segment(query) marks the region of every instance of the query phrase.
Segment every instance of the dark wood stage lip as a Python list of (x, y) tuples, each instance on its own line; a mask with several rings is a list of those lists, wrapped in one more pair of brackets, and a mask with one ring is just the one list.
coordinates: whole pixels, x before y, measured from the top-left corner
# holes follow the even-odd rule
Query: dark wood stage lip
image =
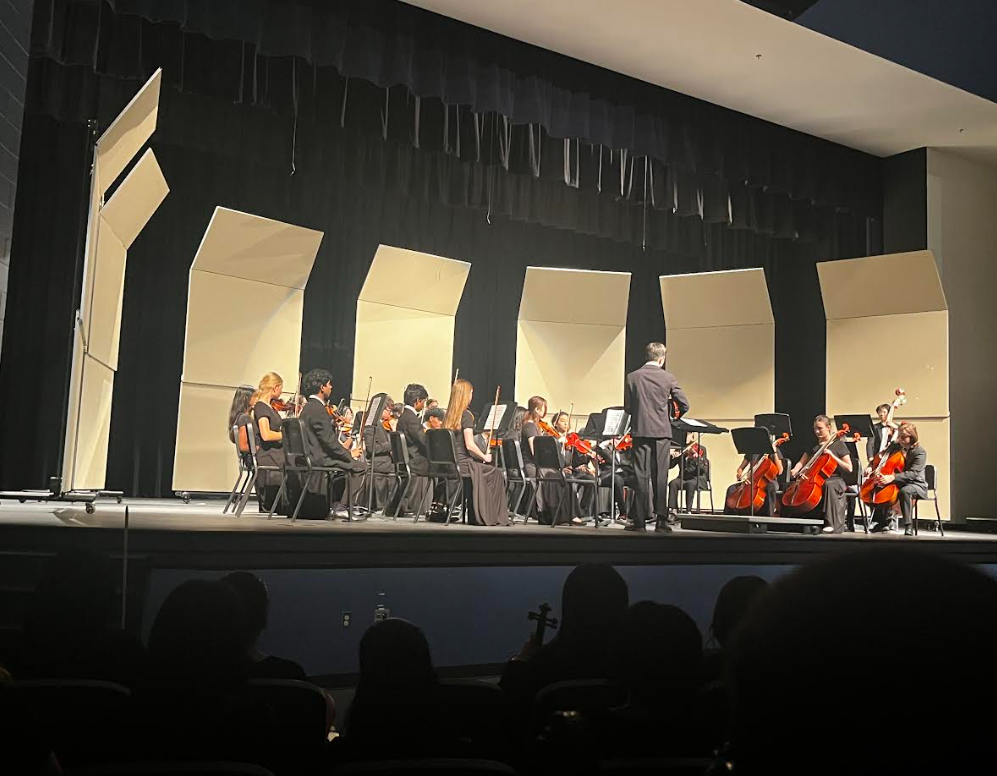
[(916, 540), (894, 535), (843, 534), (838, 536), (771, 533), (757, 535), (678, 530), (671, 534), (627, 533), (618, 525), (601, 528), (527, 525), (490, 528), (371, 518), (363, 522), (266, 520), (266, 516), (247, 509), (241, 518), (221, 514), (222, 502), (208, 499), (185, 504), (178, 500), (126, 499), (123, 505), (99, 500), (95, 514), (87, 514), (82, 505), (0, 502), (0, 553), (51, 553), (75, 547), (86, 547), (120, 556), (123, 549), (125, 505), (129, 507), (129, 556), (140, 556), (156, 568), (192, 569), (341, 568), (500, 566), (556, 566), (598, 561), (622, 565), (783, 565), (800, 563), (811, 557), (878, 546), (888, 541), (950, 555), (975, 563), (997, 563), (997, 535), (948, 530), (944, 538), (924, 530)]

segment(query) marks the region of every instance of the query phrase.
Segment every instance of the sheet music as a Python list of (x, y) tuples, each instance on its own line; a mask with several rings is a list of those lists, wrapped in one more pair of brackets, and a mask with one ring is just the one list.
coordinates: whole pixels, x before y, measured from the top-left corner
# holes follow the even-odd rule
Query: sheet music
[(376, 401), (371, 401), (366, 414), (363, 420), (363, 426), (366, 427), (373, 425), (374, 420), (382, 413), (374, 413), (373, 411), (380, 402)]
[(497, 405), (492, 405), (489, 412), (483, 421), (481, 427), (486, 430), (497, 429), (501, 427), (502, 420), (509, 405), (501, 403)]
[(609, 436), (618, 435), (620, 431), (620, 427), (625, 413), (624, 409), (607, 409), (606, 414), (604, 427), (602, 431), (602, 436)]

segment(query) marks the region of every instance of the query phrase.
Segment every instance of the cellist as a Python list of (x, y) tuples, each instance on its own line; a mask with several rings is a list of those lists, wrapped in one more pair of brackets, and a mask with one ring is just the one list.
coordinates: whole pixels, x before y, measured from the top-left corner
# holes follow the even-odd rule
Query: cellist
[[(832, 475), (826, 479), (821, 503), (813, 513), (821, 513), (826, 525), (821, 529), (825, 533), (843, 533), (846, 527), (846, 485), (840, 472), (851, 472), (853, 468), (852, 461), (844, 442), (838, 439), (829, 446), (826, 452), (836, 463), (837, 467)], [(800, 460), (791, 471), (791, 478), (795, 478), (807, 463), (812, 455), (818, 452), (822, 446), (828, 442), (834, 432), (832, 419), (825, 415), (815, 416), (813, 427), (817, 442), (812, 451), (804, 453)]]
[[(896, 441), (891, 444), (887, 455), (897, 449), (903, 450), (905, 462), (903, 470), (892, 474), (881, 475), (878, 483), (882, 485), (897, 484), (899, 491), (898, 497), (905, 536), (913, 536), (912, 519), (915, 499), (927, 497), (927, 484), (924, 473), (927, 460), (926, 450), (919, 443), (917, 428), (913, 423), (901, 422)], [(883, 532), (889, 529), (892, 508), (890, 504), (880, 504), (873, 510), (873, 519), (876, 524), (872, 529), (873, 532)]]
[[(748, 509), (736, 509), (728, 506), (727, 502), (738, 487), (741, 479), (745, 472), (756, 465), (763, 456), (758, 455), (744, 456), (736, 471), (735, 483), (728, 487), (724, 500), (725, 504), (724, 514), (751, 514), (750, 505)], [(764, 504), (760, 508), (755, 510), (754, 514), (761, 516), (774, 516), (777, 510), (778, 500), (774, 481), (766, 488)], [(784, 471), (784, 462), (785, 458), (780, 447), (775, 446), (772, 453), (767, 455), (776, 467), (776, 477), (781, 476)], [(770, 441), (775, 442), (775, 437), (770, 433)]]

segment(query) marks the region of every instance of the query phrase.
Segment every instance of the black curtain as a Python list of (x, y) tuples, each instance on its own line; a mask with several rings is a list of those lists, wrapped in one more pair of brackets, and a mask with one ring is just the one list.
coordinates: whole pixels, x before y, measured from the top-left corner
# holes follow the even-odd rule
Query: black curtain
[[(0, 399), (15, 407), (28, 386), (43, 385), (44, 402), (8, 416), (8, 430), (19, 445), (0, 448), (0, 478), (6, 487), (37, 486), (57, 470), (69, 337), (78, 294), (77, 266), (86, 192), (87, 117), (105, 127), (159, 61), (167, 65), (159, 128), (152, 142), (172, 191), (129, 252), (107, 484), (135, 495), (156, 496), (170, 493), (189, 265), (214, 207), (220, 204), (326, 232), (306, 293), (301, 368), (330, 367), (339, 394), (352, 384), (355, 301), (379, 242), (470, 261), (473, 268), (458, 312), (454, 362), (479, 388), (480, 401), (496, 383), (513, 386), (517, 310), (525, 269), (530, 264), (633, 272), (628, 322), (627, 367), (640, 363), (643, 343), (664, 336), (657, 275), (748, 266), (765, 266), (778, 319), (777, 400), (804, 430), (823, 403), (823, 322), (814, 260), (863, 254), (877, 215), (878, 160), (513, 42), (395, 3), (115, 3), (39, 1), (21, 156), (26, 162), (18, 193), (0, 387)], [(365, 51), (368, 80), (330, 54), (276, 46), (269, 35), (290, 43), (304, 7), (340, 32), (342, 51)], [(408, 80), (376, 78), (370, 36), (382, 41), (381, 59), (409, 40)], [(537, 115), (524, 119), (524, 83), (533, 85)], [(635, 132), (641, 115), (668, 132)], [(476, 99), (451, 103), (457, 83)], [(433, 24), (447, 27), (449, 38), (426, 37)], [(720, 137), (735, 141), (735, 155), (715, 144)], [(446, 61), (438, 79), (426, 61)], [(437, 39), (454, 47), (441, 53)]]

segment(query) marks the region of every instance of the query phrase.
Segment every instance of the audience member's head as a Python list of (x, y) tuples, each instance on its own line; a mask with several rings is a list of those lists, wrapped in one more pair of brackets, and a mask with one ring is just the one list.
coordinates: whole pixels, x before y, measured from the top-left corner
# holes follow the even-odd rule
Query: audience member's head
[(558, 633), (558, 640), (574, 640), (582, 642), (605, 642), (612, 639), (628, 605), (628, 587), (621, 575), (611, 565), (590, 563), (578, 566), (570, 572), (563, 586), (561, 608), (561, 620)]
[(245, 645), (246, 625), (241, 600), (229, 585), (220, 581), (188, 580), (173, 590), (163, 603), (152, 626), (148, 641), (148, 650), (155, 683), (212, 692), (233, 687), (244, 678), (246, 669)]
[(750, 575), (734, 577), (725, 584), (718, 595), (714, 610), (711, 627), (713, 635), (718, 643), (724, 647), (729, 645), (730, 638), (738, 624), (743, 620), (751, 604), (759, 594), (768, 588), (768, 582), (760, 577)]
[(702, 655), (702, 637), (696, 624), (691, 617), (678, 607), (643, 600), (631, 606), (625, 613), (620, 626), (618, 655), (622, 678), (629, 690), (631, 706), (666, 709), (671, 702), (687, 699), (699, 684)]
[(244, 618), (246, 645), (250, 647), (254, 646), (259, 636), (267, 626), (270, 602), (268, 589), (264, 581), (254, 574), (247, 571), (236, 571), (225, 576), (220, 580), (229, 587), (236, 595), (240, 601)]
[[(937, 773), (983, 772), (993, 757), (992, 739), (997, 720), (993, 699), (997, 693), (997, 625), (997, 581), (970, 566), (906, 547), (855, 553), (819, 560), (782, 578), (758, 598), (732, 640), (728, 668), (733, 713), (732, 744), (739, 771), (747, 774)], [(958, 710), (959, 728), (942, 734), (937, 721)], [(928, 720), (932, 734), (909, 735)], [(858, 716), (864, 724), (854, 736), (848, 726)]]
[(109, 558), (87, 550), (70, 550), (58, 554), (52, 559), (37, 586), (24, 625), (27, 634), (49, 637), (53, 634), (62, 634), (72, 637), (103, 630), (112, 622), (119, 599), (116, 587), (116, 568)]

